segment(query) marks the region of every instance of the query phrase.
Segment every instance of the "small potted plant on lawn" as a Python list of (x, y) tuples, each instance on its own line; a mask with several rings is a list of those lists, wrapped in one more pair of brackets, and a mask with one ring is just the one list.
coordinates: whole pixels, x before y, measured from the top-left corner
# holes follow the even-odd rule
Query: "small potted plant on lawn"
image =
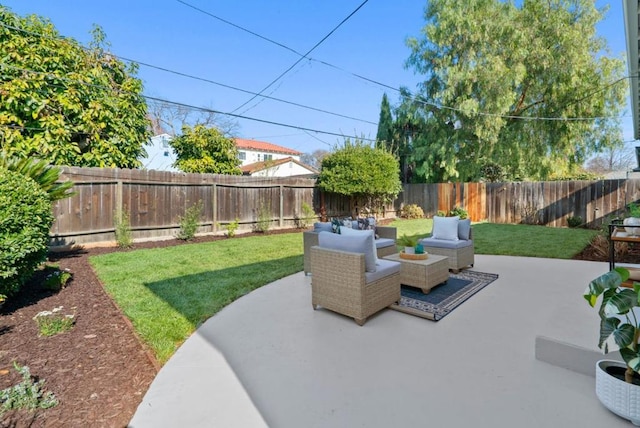
[(592, 307), (596, 306), (597, 300), (601, 296), (601, 302), (598, 310), (601, 319), (600, 326), (600, 336), (598, 345), (605, 353), (609, 353), (609, 344), (612, 340), (619, 349), (624, 362), (609, 360), (599, 360), (596, 365), (596, 394), (604, 406), (616, 414), (631, 421), (635, 425), (640, 425), (640, 400), (636, 397), (640, 397), (640, 351), (638, 343), (640, 336), (640, 284), (634, 281), (633, 288), (622, 286), (629, 278), (629, 269), (619, 267), (596, 278), (590, 282), (584, 293), (584, 297)]
[(404, 252), (407, 254), (415, 254), (415, 248), (418, 243), (418, 238), (414, 236), (411, 236), (404, 234), (397, 239), (397, 245), (404, 247)]

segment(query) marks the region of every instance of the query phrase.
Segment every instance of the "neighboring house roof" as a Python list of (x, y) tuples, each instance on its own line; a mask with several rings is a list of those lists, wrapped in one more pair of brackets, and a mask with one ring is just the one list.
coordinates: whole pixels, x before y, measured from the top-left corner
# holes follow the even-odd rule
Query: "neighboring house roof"
[(302, 155), (303, 153), (284, 147), (276, 145), (271, 143), (253, 140), (249, 140), (245, 139), (235, 138), (236, 145), (238, 149), (241, 149), (257, 151), (278, 153), (291, 155), (298, 156)]
[(292, 162), (308, 170), (310, 174), (317, 174), (320, 172), (308, 165), (302, 163), (298, 161), (291, 157), (281, 159), (264, 161), (245, 165), (241, 167), (243, 175), (251, 175), (257, 172), (268, 169), (291, 162)]

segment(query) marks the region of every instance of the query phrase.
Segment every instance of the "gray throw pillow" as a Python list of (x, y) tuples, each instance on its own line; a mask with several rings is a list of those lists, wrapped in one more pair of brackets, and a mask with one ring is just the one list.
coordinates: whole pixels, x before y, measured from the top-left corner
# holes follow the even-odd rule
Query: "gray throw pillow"
[(458, 223), (458, 238), (462, 240), (470, 240), (471, 220), (469, 219), (463, 219), (465, 220), (460, 220)]

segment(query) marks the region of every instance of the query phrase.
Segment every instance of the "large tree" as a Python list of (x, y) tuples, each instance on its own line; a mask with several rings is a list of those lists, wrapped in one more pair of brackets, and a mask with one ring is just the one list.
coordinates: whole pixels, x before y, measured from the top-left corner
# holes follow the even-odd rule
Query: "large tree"
[(94, 40), (87, 49), (74, 40), (61, 36), (49, 20), (33, 15), (22, 18), (0, 5), (0, 58), (0, 148), (9, 154), (24, 157), (36, 156), (58, 165), (135, 168), (140, 166), (139, 158), (145, 155), (144, 146), (149, 139), (146, 101), (142, 96), (142, 82), (134, 76), (138, 68), (133, 64), (127, 66), (104, 50), (105, 36), (97, 26), (93, 31)]
[(217, 128), (207, 128), (200, 124), (192, 128), (186, 124), (182, 129), (182, 134), (171, 140), (170, 145), (174, 148), (177, 158), (175, 166), (182, 171), (192, 173), (209, 173), (237, 175), (241, 174), (237, 148), (233, 140), (224, 136)]
[(352, 142), (347, 138), (343, 147), (324, 157), (320, 174), (318, 178), (318, 188), (323, 191), (349, 196), (353, 215), (357, 214), (355, 207), (359, 205), (360, 209), (365, 208), (375, 212), (383, 204), (388, 203), (396, 198), (401, 189), (397, 159), (385, 149), (372, 147), (360, 140)]
[(317, 149), (310, 153), (304, 153), (301, 157), (301, 161), (305, 164), (319, 170), (321, 166), (323, 158), (329, 154), (330, 152), (326, 150), (321, 149)]
[(606, 11), (596, 9), (592, 0), (526, 0), (518, 6), (512, 1), (488, 0), (429, 0), (425, 10), (426, 24), (420, 37), (407, 40), (412, 52), (406, 64), (426, 76), (420, 87), (420, 94), (407, 102), (422, 106), (424, 132), (412, 135), (413, 155), (417, 174), (425, 181), (481, 179), (483, 166), (496, 163), (502, 166), (507, 176), (513, 179), (545, 179), (554, 174), (565, 174), (583, 163), (588, 156), (620, 141), (621, 137), (618, 117), (624, 105), (627, 81), (623, 79), (624, 60), (607, 55), (606, 42), (596, 35), (595, 27)]
[(392, 149), (392, 133), (393, 119), (390, 105), (386, 93), (384, 93), (382, 98), (379, 118), (376, 139), (376, 143), (378, 147), (384, 147), (388, 149)]

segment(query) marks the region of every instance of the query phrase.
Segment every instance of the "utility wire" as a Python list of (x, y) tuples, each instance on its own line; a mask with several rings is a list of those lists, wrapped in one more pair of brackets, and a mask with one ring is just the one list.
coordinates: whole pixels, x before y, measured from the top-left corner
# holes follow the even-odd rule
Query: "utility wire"
[[(258, 96), (275, 101), (318, 112), (334, 116), (366, 123), (377, 126), (377, 122), (367, 120), (318, 108), (278, 98), (260, 94), (237, 87), (218, 82), (213, 80), (162, 67), (110, 53), (111, 56), (130, 63), (135, 63), (143, 66), (194, 80), (200, 81), (251, 95)], [(56, 38), (32, 32), (0, 22), (0, 26), (10, 29), (23, 32), (32, 35), (50, 39), (51, 40), (66, 40), (63, 38)], [(89, 49), (83, 46), (79, 46), (83, 49), (88, 51)]]
[[(476, 112), (475, 115), (502, 118), (524, 120), (565, 121), (584, 121), (602, 119), (624, 118), (628, 116), (577, 117), (573, 118), (508, 115), (497, 113)], [(206, 82), (222, 86), (252, 94), (256, 94), (255, 98), (258, 96), (269, 98), (263, 95), (226, 85), (203, 78), (155, 66), (109, 53), (113, 57), (118, 58), (124, 61), (133, 62), (163, 71)], [(437, 109), (449, 110), (455, 112), (464, 113), (462, 109), (438, 104), (426, 100), (419, 96), (414, 95), (409, 91), (405, 91), (409, 97), (415, 97), (414, 102)], [(0, 26), (18, 31), (35, 36), (49, 39), (66, 41), (67, 37), (53, 37), (29, 31), (0, 22)], [(362, 79), (389, 89), (400, 92), (400, 90), (391, 86), (385, 84), (350, 72), (334, 65), (322, 61), (318, 61), (329, 66), (352, 74)], [(326, 113), (378, 125), (377, 123), (350, 117), (330, 112)], [(638, 78), (638, 75), (629, 75), (608, 84), (609, 86), (619, 82), (620, 80), (630, 78)], [(79, 45), (83, 50), (90, 51), (90, 49), (83, 46)], [(272, 99), (282, 102), (288, 101), (274, 98)], [(598, 93), (601, 90), (597, 90), (590, 95)], [(308, 106), (303, 107), (319, 110)], [(298, 103), (287, 102), (295, 105)], [(27, 71), (35, 71), (33, 70), (24, 70)]]
[[(288, 68), (261, 90), (258, 94), (260, 94), (270, 87), (279, 80), (305, 58), (314, 50), (319, 46), (337, 30), (341, 26), (346, 22), (366, 4), (370, 0), (364, 0), (359, 6), (346, 17), (335, 27), (309, 50), (301, 57), (297, 60)], [(260, 95), (254, 95), (254, 96), (238, 107), (231, 112), (234, 113)], [(244, 113), (250, 109), (248, 109), (243, 112)]]
[[(375, 140), (328, 131), (321, 130), (273, 121), (241, 115), (193, 105), (185, 103), (163, 99), (158, 97), (123, 90), (118, 88), (114, 88), (97, 85), (68, 78), (49, 73), (13, 66), (0, 62), (0, 68), (5, 67), (24, 72), (42, 75), (54, 79), (64, 80), (101, 89), (115, 90), (119, 93), (134, 95), (139, 96), (145, 99), (195, 110), (217, 114), (274, 125), (279, 126), (322, 134), (331, 135), (346, 138), (358, 138), (365, 141), (375, 141)], [(66, 86), (51, 84), (61, 88), (67, 89)]]

